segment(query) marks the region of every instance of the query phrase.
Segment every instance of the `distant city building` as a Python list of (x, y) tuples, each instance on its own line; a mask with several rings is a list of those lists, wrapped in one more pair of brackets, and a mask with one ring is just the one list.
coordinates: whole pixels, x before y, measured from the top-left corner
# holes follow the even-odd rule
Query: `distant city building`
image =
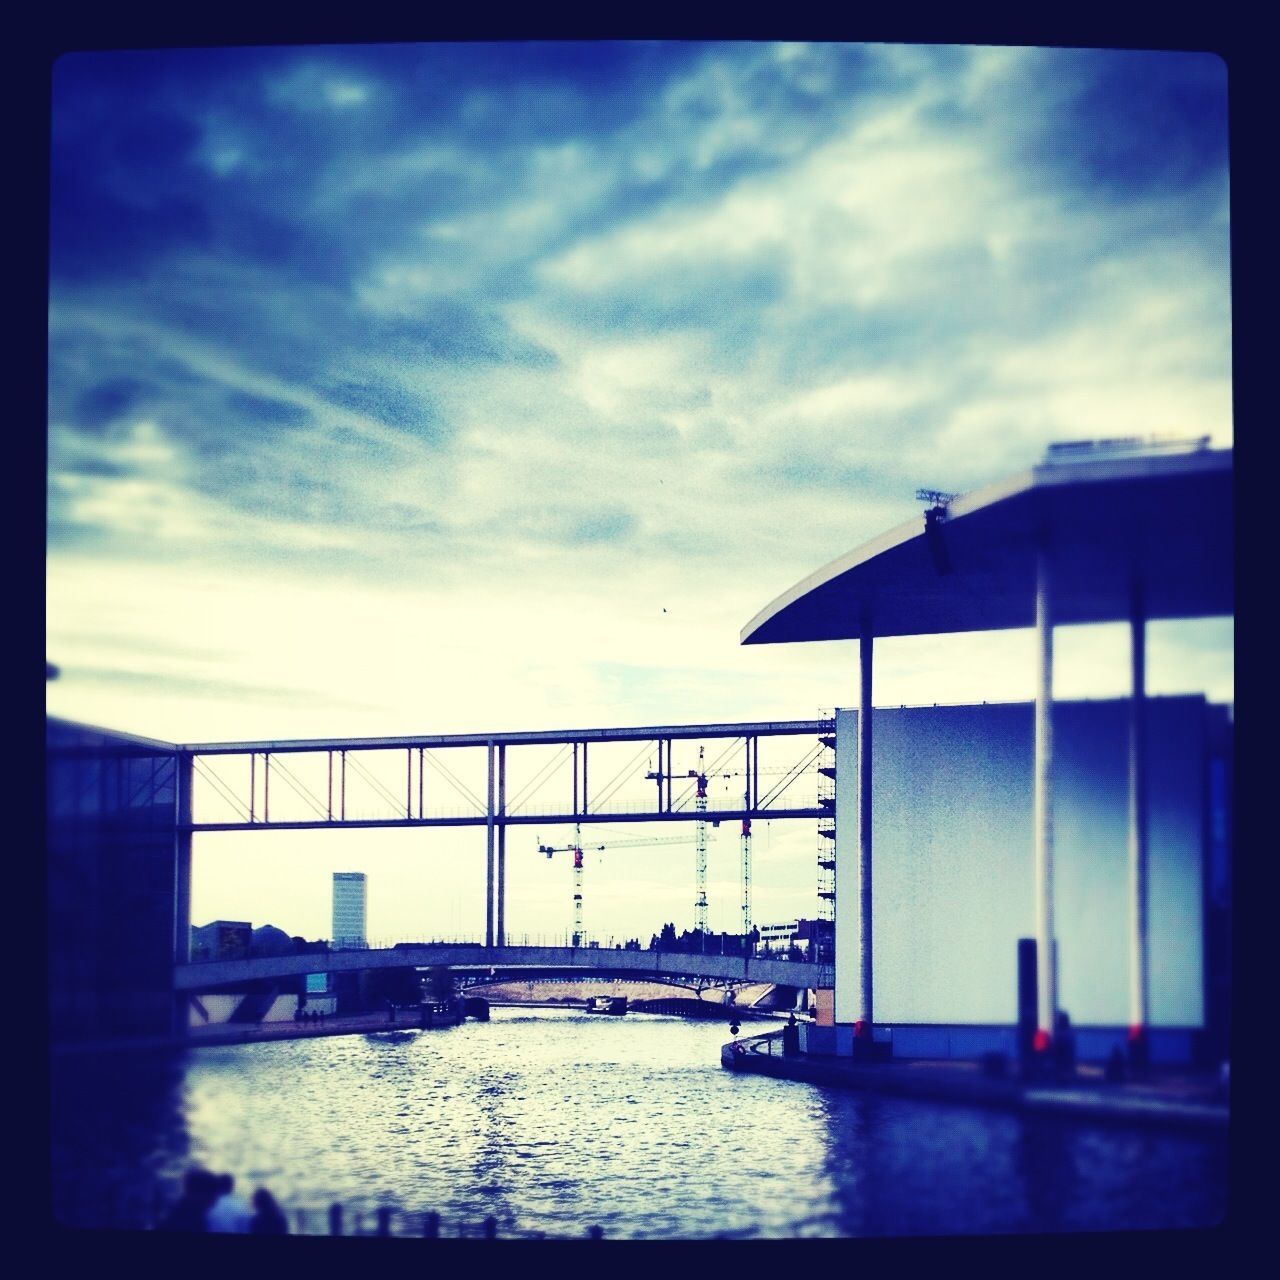
[(809, 958), (820, 963), (829, 962), (833, 953), (834, 921), (819, 919), (801, 919), (797, 925), (797, 931), (794, 944)]
[(333, 880), (332, 944), (334, 948), (358, 949), (367, 946), (366, 935), (366, 877), (364, 873), (348, 872), (334, 872)]
[(776, 924), (763, 924), (759, 926), (759, 948), (772, 951), (787, 950), (797, 936), (799, 922), (794, 920), (786, 923)]
[(830, 922), (808, 919), (802, 919), (784, 923), (759, 925), (759, 949), (774, 952), (788, 952), (793, 946), (803, 953), (808, 954), (814, 941), (824, 929), (829, 933), (831, 929)]
[(207, 960), (240, 958), (249, 954), (254, 938), (251, 922), (216, 920), (206, 925), (191, 928), (191, 955), (193, 960)]
[(286, 932), (270, 924), (266, 924), (252, 930), (252, 954), (259, 956), (266, 956), (292, 954), (295, 949), (294, 939)]

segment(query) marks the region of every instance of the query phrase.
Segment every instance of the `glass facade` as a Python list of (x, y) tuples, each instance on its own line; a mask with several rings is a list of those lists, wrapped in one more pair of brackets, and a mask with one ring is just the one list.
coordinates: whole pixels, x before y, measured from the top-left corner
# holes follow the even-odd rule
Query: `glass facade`
[(176, 896), (177, 753), (173, 747), (51, 719), (46, 722), (46, 825), (50, 1034), (55, 1041), (100, 1035), (165, 1034), (171, 1029)]

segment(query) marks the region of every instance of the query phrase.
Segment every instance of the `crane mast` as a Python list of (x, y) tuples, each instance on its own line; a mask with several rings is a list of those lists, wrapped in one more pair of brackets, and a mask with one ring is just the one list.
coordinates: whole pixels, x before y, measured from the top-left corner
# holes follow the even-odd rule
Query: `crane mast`
[[(572, 944), (575, 948), (584, 945), (586, 940), (583, 925), (583, 903), (584, 849), (581, 841), (580, 824), (575, 824), (575, 839), (572, 845), (556, 847), (538, 844), (538, 849), (550, 859), (556, 852), (569, 852), (573, 854), (573, 923)], [(603, 851), (607, 848), (688, 843), (687, 837), (648, 838), (615, 840), (592, 847), (596, 851)]]
[[(696, 822), (696, 875), (695, 930), (702, 935), (704, 949), (708, 925), (708, 906), (706, 893), (707, 877), (707, 842), (705, 817), (699, 817)], [(703, 769), (704, 748), (700, 745), (695, 806), (695, 811), (704, 816), (707, 810), (707, 777)]]
[(574, 903), (574, 926), (572, 938), (573, 947), (579, 947), (583, 939), (583, 882), (584, 856), (580, 840), (580, 826), (575, 823), (575, 842), (573, 847), (574, 885), (573, 899)]

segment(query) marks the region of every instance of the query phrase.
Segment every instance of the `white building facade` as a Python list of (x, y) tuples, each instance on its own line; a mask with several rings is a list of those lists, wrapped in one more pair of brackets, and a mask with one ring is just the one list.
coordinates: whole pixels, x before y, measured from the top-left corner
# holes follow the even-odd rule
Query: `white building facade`
[(771, 951), (787, 951), (796, 940), (798, 932), (798, 920), (777, 924), (763, 924), (758, 926), (760, 935), (759, 948)]
[[(1033, 711), (1030, 703), (875, 710), (873, 792), (873, 939), (875, 1036), (892, 1041), (894, 1056), (944, 1057), (1015, 1048), (1018, 938), (1034, 935), (1031, 783)], [(1076, 1026), (1083, 1057), (1101, 1057), (1124, 1041), (1127, 1018), (1127, 700), (1055, 703), (1054, 805), (1059, 1006)], [(1204, 895), (1206, 834), (1211, 826), (1208, 741), (1211, 722), (1227, 715), (1198, 696), (1149, 698), (1150, 910), (1149, 928), (1152, 1048), (1157, 1059), (1184, 1060), (1205, 1020)], [(837, 724), (836, 953), (833, 1028), (818, 1031), (819, 1051), (849, 1053), (858, 1009), (859, 900), (858, 896), (857, 710), (838, 710)]]

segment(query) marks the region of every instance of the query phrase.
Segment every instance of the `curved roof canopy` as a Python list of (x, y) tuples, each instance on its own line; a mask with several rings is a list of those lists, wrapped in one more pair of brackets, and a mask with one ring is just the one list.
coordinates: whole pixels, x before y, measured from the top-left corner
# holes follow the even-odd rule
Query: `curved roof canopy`
[(1049, 463), (951, 500), (945, 519), (931, 529), (919, 518), (900, 525), (811, 574), (768, 605), (740, 633), (743, 645), (1018, 628), (1034, 625), (1037, 546), (1044, 543), (1050, 558), (1050, 617), (1055, 624), (1110, 622), (1130, 617), (1132, 582), (1140, 581), (1148, 618), (1187, 618), (1233, 614), (1233, 451), (1203, 449), (1188, 454)]

